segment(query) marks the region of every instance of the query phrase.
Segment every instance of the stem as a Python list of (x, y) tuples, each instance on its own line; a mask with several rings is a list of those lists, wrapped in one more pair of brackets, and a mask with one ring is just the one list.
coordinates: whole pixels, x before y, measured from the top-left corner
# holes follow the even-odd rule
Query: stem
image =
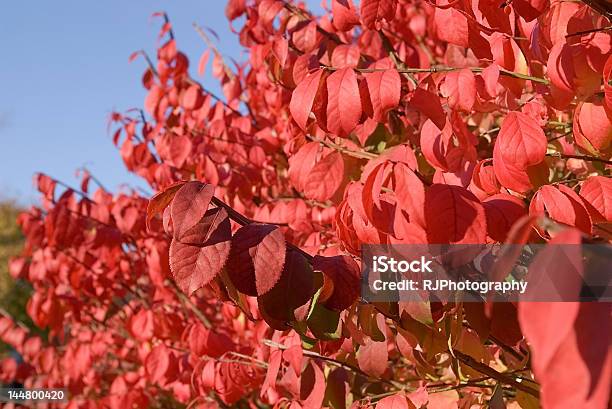
[[(374, 378), (363, 371), (359, 368), (351, 364), (344, 362), (340, 361), (330, 357), (324, 356), (314, 351), (304, 350), (303, 352), (304, 356), (325, 361), (340, 367), (353, 371), (367, 379), (372, 379)], [(266, 339), (262, 342), (267, 346), (274, 347), (284, 350), (290, 348), (282, 344), (277, 343), (271, 340)], [(393, 386), (395, 386), (392, 382), (382, 379), (376, 379), (376, 381), (383, 382)]]
[(513, 357), (519, 361), (522, 361), (524, 358), (524, 356), (515, 350), (510, 346), (506, 344), (502, 341), (496, 337), (492, 335), (489, 335), (489, 339), (499, 346), (506, 352), (513, 356)]
[[(450, 67), (440, 66), (442, 67), (418, 68), (414, 68), (410, 67), (406, 68), (398, 69), (398, 72), (403, 73), (425, 73), (448, 72), (456, 71), (464, 68), (454, 67)], [(507, 76), (531, 81), (547, 85), (550, 82), (544, 78), (536, 77), (500, 68), (500, 74)], [(363, 73), (381, 71), (385, 71), (385, 69), (360, 69), (356, 68), (353, 70)], [(481, 67), (466, 67), (475, 73), (479, 73), (485, 69)], [(338, 70), (339, 68), (327, 66), (321, 66), (321, 68), (332, 71)]]
[(188, 307), (206, 328), (210, 329), (212, 326), (211, 322), (208, 319), (193, 303), (190, 298), (183, 293), (172, 280), (166, 280), (172, 288), (174, 293), (178, 297), (180, 302)]
[(379, 156), (373, 153), (354, 151), (346, 148), (342, 146), (329, 141), (325, 140), (318, 139), (310, 135), (307, 135), (306, 138), (314, 142), (317, 142), (323, 145), (336, 150), (340, 152), (359, 159), (368, 159), (366, 160), (374, 159)]
[(453, 351), (455, 357), (460, 361), (470, 367), (500, 382), (514, 386), (517, 389), (527, 393), (537, 398), (539, 397), (539, 391), (526, 384), (521, 383), (514, 378), (498, 371), (486, 365), (475, 360), (474, 358), (459, 351)]
[(30, 331), (28, 327), (22, 322), (18, 320), (17, 320), (7, 311), (4, 308), (0, 307), (0, 315), (1, 315), (9, 319), (16, 325), (20, 327), (24, 330), (29, 333)]
[(610, 30), (612, 29), (612, 25), (610, 25), (605, 27), (597, 28), (581, 31), (576, 32), (569, 34), (566, 35), (566, 39), (574, 36), (579, 36), (592, 33)]
[(575, 155), (558, 153), (548, 153), (550, 154), (546, 154), (546, 156), (559, 158), (566, 159), (579, 159), (587, 161), (597, 162), (604, 163), (608, 165), (612, 165), (612, 161), (610, 160), (605, 159), (591, 156)]
[[(221, 200), (214, 196), (211, 201), (215, 206), (225, 209), (228, 214), (229, 218), (242, 226), (250, 224), (257, 223), (257, 222), (252, 220), (241, 214), (234, 209), (230, 206)], [(312, 263), (313, 257), (300, 248), (290, 243), (287, 243), (287, 247), (299, 253), (303, 256), (310, 262)], [(267, 224), (273, 224), (272, 222)]]
[[(294, 14), (307, 21), (313, 21), (312, 17), (302, 10), (289, 2), (283, 0), (283, 5), (285, 9)], [(321, 27), (318, 23), (316, 26), (317, 31), (326, 37), (335, 42), (339, 44), (345, 44), (341, 40), (336, 34), (329, 32)]]
[(418, 86), (418, 82), (412, 73), (406, 72), (407, 67), (401, 59), (397, 53), (388, 37), (384, 33), (381, 29), (378, 33), (382, 41), (383, 46), (389, 55), (395, 66), (398, 71), (404, 73), (404, 76), (413, 83), (415, 87)]

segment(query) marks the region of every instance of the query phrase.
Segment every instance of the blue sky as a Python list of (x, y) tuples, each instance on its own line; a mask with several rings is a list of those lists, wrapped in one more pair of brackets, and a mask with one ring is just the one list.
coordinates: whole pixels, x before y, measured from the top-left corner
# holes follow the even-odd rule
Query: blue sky
[[(113, 110), (124, 111), (130, 108), (142, 106), (145, 94), (140, 81), (145, 65), (141, 58), (128, 64), (128, 57), (135, 50), (144, 49), (153, 55), (160, 21), (149, 17), (154, 11), (166, 11), (171, 19), (179, 46), (189, 56), (194, 73), (204, 45), (192, 26), (193, 22), (214, 29), (220, 37), (218, 47), (225, 55), (239, 60), (245, 57), (236, 35), (232, 34), (224, 14), (225, 1), (195, 0), (165, 1), (160, 0), (100, 1), (64, 0), (35, 2), (16, 1), (7, 3), (3, 9), (3, 20), (0, 26), (0, 48), (3, 54), (0, 70), (0, 198), (13, 198), (24, 204), (35, 202), (38, 197), (32, 183), (32, 175), (39, 170), (72, 185), (77, 186), (76, 169), (85, 166), (111, 190), (116, 191), (122, 184), (144, 186), (144, 182), (127, 172), (106, 130), (108, 114)], [(208, 69), (208, 77), (199, 80), (212, 90), (219, 90)], [(319, 0), (308, 1), (318, 7)]]

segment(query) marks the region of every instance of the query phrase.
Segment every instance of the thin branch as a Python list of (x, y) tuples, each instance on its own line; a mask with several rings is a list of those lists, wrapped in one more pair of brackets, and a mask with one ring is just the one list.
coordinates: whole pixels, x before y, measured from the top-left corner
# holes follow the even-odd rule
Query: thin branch
[(574, 36), (580, 36), (597, 32), (607, 31), (612, 29), (612, 24), (608, 26), (599, 28), (596, 28), (588, 30), (580, 31), (572, 33), (566, 35), (566, 39)]
[(204, 326), (209, 329), (213, 326), (208, 319), (197, 307), (191, 300), (191, 299), (182, 292), (172, 280), (166, 280), (181, 303), (189, 308)]
[[(313, 351), (305, 350), (303, 352), (304, 356), (328, 362), (334, 365), (339, 366), (352, 371), (368, 379), (375, 379), (363, 371), (359, 368), (351, 364), (337, 360), (333, 358), (325, 356)], [(273, 340), (264, 339), (263, 343), (268, 346), (278, 348), (282, 350), (285, 350), (289, 348), (288, 346), (271, 341)], [(385, 383), (395, 387), (396, 385), (389, 381), (384, 379), (376, 378), (376, 381)]]
[(418, 82), (412, 73), (406, 71), (408, 67), (405, 64), (401, 59), (397, 53), (388, 37), (384, 33), (381, 29), (378, 33), (382, 41), (383, 46), (391, 59), (395, 66), (398, 71), (404, 73), (404, 76), (409, 80), (416, 86), (418, 85)]
[(104, 191), (107, 192), (109, 192), (109, 190), (105, 188), (105, 187), (102, 183), (88, 168), (84, 166), (82, 169), (83, 171), (87, 172), (91, 180), (100, 188)]
[(314, 142), (317, 142), (332, 149), (336, 150), (347, 155), (360, 159), (365, 159), (369, 160), (379, 157), (376, 154), (368, 152), (362, 151), (363, 152), (358, 151), (354, 151), (329, 141), (316, 138), (310, 135), (307, 135), (306, 138)]
[(546, 154), (546, 156), (559, 158), (564, 159), (579, 159), (587, 161), (598, 162), (603, 163), (608, 165), (612, 165), (612, 161), (610, 160), (605, 159), (591, 156), (581, 155), (564, 154), (560, 153), (556, 152), (558, 153), (550, 153)]
[[(410, 68), (412, 67), (398, 69), (398, 72), (403, 73), (426, 73), (449, 72), (460, 70), (464, 68), (455, 67), (437, 66), (439, 67), (421, 68)], [(544, 78), (532, 76), (500, 68), (500, 74), (502, 75), (520, 79), (528, 80), (546, 85), (550, 83), (548, 80)], [(370, 72), (385, 71), (385, 69), (372, 69), (368, 68), (364, 69), (354, 68), (355, 71), (365, 73)], [(484, 71), (484, 68), (480, 67), (465, 67), (475, 73), (479, 73)], [(332, 71), (338, 70), (340, 68), (322, 65), (321, 68)]]
[[(241, 214), (224, 202), (216, 197), (213, 196), (211, 202), (216, 206), (225, 209), (230, 219), (243, 226), (259, 222), (252, 220)], [(300, 248), (290, 243), (287, 243), (287, 247), (291, 248), (292, 250), (296, 251), (306, 258), (310, 262), (312, 263), (313, 257)]]
[(7, 311), (4, 308), (0, 307), (0, 315), (2, 315), (9, 319), (16, 325), (20, 327), (27, 332), (30, 332), (29, 328), (22, 322), (18, 320), (17, 320)]
[(464, 364), (502, 383), (508, 384), (513, 386), (517, 389), (527, 393), (535, 397), (539, 397), (539, 391), (509, 375), (499, 372), (487, 365), (479, 362), (470, 356), (459, 351), (455, 350), (453, 352), (455, 357)]
[[(302, 10), (293, 4), (286, 1), (283, 1), (284, 8), (290, 12), (298, 16), (304, 20), (310, 22), (315, 20), (312, 17)], [(329, 39), (339, 44), (343, 44), (343, 42), (336, 34), (329, 32), (321, 27), (319, 24), (316, 24), (317, 31)]]

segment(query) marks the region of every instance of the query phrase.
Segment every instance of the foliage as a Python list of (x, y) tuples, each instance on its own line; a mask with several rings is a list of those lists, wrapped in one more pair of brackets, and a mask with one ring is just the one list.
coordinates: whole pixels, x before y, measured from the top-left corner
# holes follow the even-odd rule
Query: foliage
[[(544, 408), (607, 408), (612, 364), (610, 304), (554, 304), (364, 303), (359, 298), (361, 243), (579, 243), (585, 240), (610, 241), (611, 204), (612, 99), (609, 19), (581, 3), (538, 0), (447, 2), (388, 0), (332, 0), (325, 15), (316, 19), (303, 6), (276, 0), (231, 0), (225, 10), (250, 58), (243, 64), (228, 63), (200, 29), (207, 45), (197, 67), (201, 76), (212, 56), (212, 73), (221, 83), (224, 98), (214, 95), (189, 74), (189, 59), (178, 50), (171, 25), (164, 14), (156, 62), (140, 51), (146, 62), (144, 111), (112, 114), (113, 138), (128, 169), (144, 178), (157, 193), (149, 200), (134, 192), (113, 195), (100, 187), (91, 193), (87, 174), (79, 190), (68, 188), (45, 174), (36, 176), (43, 204), (18, 218), (27, 240), (23, 255), (11, 262), (12, 275), (28, 279), (35, 289), (27, 309), (35, 324), (50, 330), (47, 339), (29, 335), (6, 317), (0, 321), (0, 336), (24, 355), (23, 365), (4, 360), (2, 377), (22, 379), (27, 385), (66, 386), (73, 398), (69, 407), (306, 407), (453, 408), (492, 407), (535, 408), (541, 403)], [(569, 264), (549, 253), (545, 256), (562, 272)]]

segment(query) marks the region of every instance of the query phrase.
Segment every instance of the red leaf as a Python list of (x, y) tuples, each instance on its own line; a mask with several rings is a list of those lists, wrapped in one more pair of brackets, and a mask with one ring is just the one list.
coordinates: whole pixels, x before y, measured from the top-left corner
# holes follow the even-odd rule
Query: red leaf
[(274, 389), (276, 385), (276, 379), (278, 375), (282, 361), (282, 351), (277, 349), (270, 352), (270, 356), (268, 360), (268, 367), (264, 381), (261, 388), (260, 396), (264, 397), (263, 396), (267, 393), (268, 389)]
[(301, 345), (295, 345), (283, 351), (283, 359), (287, 361), (291, 366), (296, 374), (302, 373), (303, 351)]
[(362, 23), (366, 28), (373, 29), (378, 29), (380, 24), (381, 20), (385, 19), (389, 21), (393, 19), (396, 10), (397, 0), (361, 0), (360, 11)]
[(306, 126), (313, 104), (323, 72), (321, 69), (307, 75), (298, 85), (295, 89), (292, 94), (290, 105), (289, 104), (290, 111), (296, 123), (304, 130), (306, 130)]
[(469, 25), (466, 16), (456, 9), (452, 7), (448, 8), (444, 8), (435, 7), (434, 16), (433, 20), (435, 25), (435, 32), (440, 40), (462, 47), (467, 48), (469, 47)]
[(580, 190), (580, 196), (594, 208), (597, 213), (596, 216), (608, 222), (612, 222), (612, 179), (601, 176), (590, 176), (583, 184)]
[[(574, 302), (524, 302), (518, 304), (520, 325), (531, 346), (534, 351), (533, 364), (536, 374), (543, 374), (561, 343), (573, 330), (573, 326), (581, 304)], [(529, 280), (541, 282), (550, 278), (554, 274), (559, 285), (570, 286), (569, 291), (578, 295), (581, 271), (576, 274), (576, 269), (582, 270), (582, 264), (580, 260), (581, 249), (573, 244), (581, 244), (581, 235), (576, 229), (568, 229), (560, 234), (550, 241), (548, 246), (539, 252), (529, 268)], [(559, 244), (568, 244), (564, 247), (555, 246)], [(571, 279), (569, 283), (560, 281)]]
[(167, 163), (177, 168), (182, 168), (185, 162), (190, 155), (192, 148), (192, 144), (191, 140), (188, 136), (184, 135), (173, 135), (171, 138), (168, 153), (168, 158)]
[[(549, 407), (564, 407), (605, 408), (609, 399), (610, 379), (612, 372), (612, 354), (609, 346), (612, 341), (612, 330), (610, 318), (610, 303), (589, 303), (567, 302), (548, 303), (536, 302), (530, 303), (519, 303), (519, 315), (521, 327), (530, 344), (533, 354), (532, 360), (535, 374), (542, 386), (542, 403)], [(581, 249), (576, 245), (582, 242), (580, 232), (574, 229), (568, 229), (551, 240), (548, 244), (568, 244), (568, 246), (552, 248), (548, 247), (538, 254), (529, 270), (536, 268), (550, 272), (559, 285), (566, 285), (565, 280), (571, 279), (574, 285), (572, 290), (576, 296), (580, 289), (581, 278), (575, 269), (582, 270)]]
[(142, 341), (147, 341), (153, 337), (154, 329), (154, 319), (153, 312), (149, 310), (141, 309), (140, 311), (131, 317), (128, 328), (132, 336), (136, 339)]
[(456, 390), (447, 391), (434, 393), (429, 394), (428, 399), (427, 409), (458, 409), (459, 396)]
[(387, 359), (388, 361), (388, 349), (386, 341), (377, 342), (368, 338), (365, 345), (360, 346), (357, 352), (357, 361), (359, 365), (359, 368), (369, 375), (379, 379), (388, 367)]
[(196, 323), (191, 329), (189, 333), (189, 347), (192, 352), (198, 356), (206, 355), (214, 358), (218, 358), (234, 347), (232, 340), (227, 337), (226, 335), (217, 333), (212, 330), (206, 328), (200, 323)]
[(384, 122), (384, 116), (388, 111), (397, 107), (400, 101), (401, 81), (400, 75), (396, 69), (390, 69), (383, 71), (378, 71), (364, 74), (368, 88), (374, 113), (373, 118), (379, 122)]
[(198, 69), (197, 71), (199, 76), (203, 76), (205, 73), (208, 62), (210, 55), (210, 49), (206, 49), (202, 54), (199, 61), (198, 65)]
[(536, 121), (527, 115), (519, 112), (511, 112), (505, 119), (502, 125), (493, 149), (493, 164), (496, 176), (503, 186), (521, 193), (529, 190), (535, 185), (539, 184), (538, 179), (545, 183), (544, 179), (548, 177), (548, 169), (544, 164), (544, 158), (546, 153), (547, 141), (546, 136)]
[(425, 226), (425, 217), (424, 213), (425, 199), (425, 189), (422, 182), (412, 169), (403, 163), (399, 163), (394, 166), (393, 174), (395, 179), (395, 187), (394, 191), (396, 196), (398, 205), (407, 212), (411, 222), (414, 222), (423, 227)]
[(609, 116), (605, 109), (602, 99), (597, 98), (592, 100), (579, 103), (574, 113), (573, 126), (573, 133), (577, 144), (582, 148), (588, 152), (595, 155), (599, 155), (603, 152), (604, 153), (612, 154), (612, 115)]
[(174, 230), (174, 237), (180, 240), (185, 233), (199, 222), (204, 217), (214, 193), (214, 186), (195, 181), (191, 181), (183, 185), (177, 192), (171, 204), (170, 209)]
[[(182, 107), (187, 110), (195, 110), (199, 109), (202, 105), (204, 101), (204, 97), (201, 89), (199, 85), (193, 85), (190, 86), (182, 93), (180, 102)], [(181, 135), (185, 138), (188, 136)]]
[(331, 6), (332, 10), (333, 17), (332, 22), (333, 26), (339, 31), (346, 31), (350, 30), (354, 26), (359, 24), (359, 17), (356, 10), (352, 0), (332, 0)]
[(155, 347), (154, 347), (148, 355), (145, 361), (145, 369), (150, 381), (153, 383), (159, 383), (163, 380), (170, 365), (170, 354), (167, 347), (163, 344), (159, 344)]
[(425, 196), (425, 215), (428, 239), (430, 243), (440, 244), (445, 243), (455, 243), (474, 244), (485, 243), (487, 233), (485, 211), (479, 200), (469, 191), (459, 186), (438, 184), (433, 184), (427, 190)]
[(344, 68), (334, 72), (328, 77), (326, 82), (327, 86), (328, 99), (327, 104), (327, 128), (329, 132), (345, 138), (352, 132), (357, 125), (362, 114), (362, 107), (360, 93), (356, 75), (352, 68)]
[(440, 101), (439, 97), (431, 92), (418, 87), (414, 92), (410, 100), (410, 107), (414, 108), (430, 119), (438, 129), (444, 129), (447, 118)]
[(550, 3), (550, 0), (513, 0), (512, 5), (518, 14), (522, 17), (528, 22), (533, 20), (540, 16), (548, 7)]
[(184, 234), (181, 241), (174, 237), (170, 246), (170, 267), (175, 280), (179, 288), (184, 292), (189, 295), (214, 279), (224, 266), (230, 251), (231, 229), (230, 222), (225, 210), (221, 208), (215, 208), (207, 212), (195, 226)]
[(528, 213), (525, 204), (517, 197), (502, 193), (486, 198), (483, 202), (487, 223), (488, 234), (493, 240), (501, 242), (505, 241), (507, 235), (514, 223)]
[(304, 194), (307, 198), (323, 202), (330, 199), (341, 185), (344, 179), (344, 161), (341, 153), (335, 151), (330, 153), (315, 164), (308, 174), (303, 190)]
[(547, 72), (552, 84), (562, 92), (571, 95), (578, 95), (584, 97), (592, 95), (600, 87), (601, 79), (601, 74), (594, 71), (588, 65), (585, 46), (581, 44), (568, 44), (560, 40), (551, 48), (547, 63)]
[(281, 277), (274, 287), (263, 295), (258, 297), (258, 302), (260, 309), (265, 313), (264, 318), (268, 317), (281, 322), (289, 322), (295, 320), (294, 311), (308, 302), (312, 296), (314, 285), (312, 268), (303, 255), (294, 250), (289, 250), (286, 254), (286, 258)]
[(323, 400), (325, 392), (325, 377), (321, 368), (315, 362), (311, 360), (306, 367), (300, 377), (300, 398), (302, 402), (302, 407), (305, 409), (318, 409), (322, 407)]
[[(545, 209), (550, 218), (560, 223), (570, 226), (575, 226), (590, 235), (592, 228), (592, 223), (589, 215), (580, 198), (570, 189), (564, 186), (559, 189), (549, 185), (544, 185), (536, 194), (533, 198), (530, 204), (530, 214), (535, 215), (543, 215)], [(565, 189), (569, 189), (570, 193)], [(559, 190), (564, 188), (564, 191)]]
[(312, 264), (314, 270), (321, 271), (333, 281), (333, 291), (330, 297), (325, 301), (324, 305), (332, 310), (341, 311), (352, 305), (360, 297), (361, 276), (361, 272), (359, 267), (355, 261), (349, 256), (342, 255), (330, 257), (316, 256), (314, 258)]
[(186, 182), (178, 182), (171, 185), (154, 195), (149, 201), (147, 207), (147, 216), (146, 220), (147, 228), (150, 229), (150, 222), (156, 215), (164, 210), (170, 203), (173, 199), (176, 193)]
[(503, 122), (496, 141), (494, 150), (498, 151), (504, 162), (510, 163), (517, 169), (524, 170), (543, 161), (546, 153), (547, 140), (545, 134), (537, 122), (532, 118), (527, 115), (520, 112), (510, 112), (506, 117)]
[(289, 159), (289, 177), (293, 186), (300, 191), (304, 191), (306, 183), (309, 181), (309, 176), (311, 171), (315, 165), (318, 152), (320, 147), (317, 142), (309, 142), (300, 147), (298, 151)]
[(285, 261), (286, 246), (284, 236), (281, 230), (275, 226), (263, 224), (250, 224), (240, 228), (234, 235), (227, 265), (227, 270), (232, 282), (239, 291), (252, 296), (263, 295), (273, 287), (280, 279)]
[(437, 169), (447, 172), (453, 172), (459, 169), (463, 160), (465, 152), (462, 148), (454, 143), (453, 130), (450, 122), (446, 122), (446, 125), (441, 129), (436, 126), (433, 121), (428, 119), (421, 128), (420, 143), (423, 154), (428, 162)]
[(470, 112), (476, 100), (476, 83), (474, 75), (470, 69), (466, 68), (458, 71), (448, 73), (440, 89), (443, 95), (448, 98), (448, 103), (450, 107), (467, 112)]
[(346, 45), (342, 44), (333, 49), (331, 61), (333, 67), (338, 68), (346, 68), (344, 67), (356, 68), (359, 63), (360, 57), (360, 50), (357, 46), (353, 45)]
[[(536, 378), (541, 384), (541, 397), (543, 407), (558, 408), (564, 407), (571, 408), (608, 408), (612, 370), (612, 329), (610, 317), (612, 312), (611, 304), (604, 302), (594, 302), (592, 303), (580, 303), (578, 314), (573, 321), (574, 327), (566, 336), (556, 335), (561, 342), (552, 358), (544, 371), (536, 371)], [(551, 344), (541, 345), (539, 352), (543, 353), (542, 348), (552, 348)], [(558, 321), (563, 329), (566, 323)], [(534, 347), (534, 358), (538, 352)], [(568, 321), (567, 317), (563, 319)]]

